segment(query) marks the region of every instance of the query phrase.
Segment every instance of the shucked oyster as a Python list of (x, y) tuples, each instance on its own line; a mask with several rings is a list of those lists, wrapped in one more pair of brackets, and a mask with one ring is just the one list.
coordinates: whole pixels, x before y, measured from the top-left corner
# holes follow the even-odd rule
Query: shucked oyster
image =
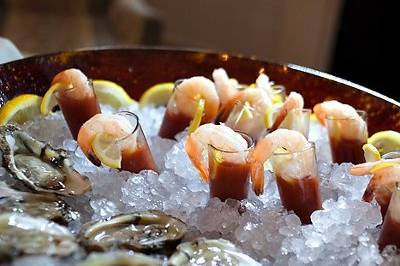
[(90, 223), (83, 226), (79, 235), (81, 243), (89, 250), (101, 251), (110, 250), (115, 248), (126, 249), (147, 253), (159, 253), (168, 254), (175, 249), (187, 231), (186, 224), (180, 220), (172, 216), (166, 214), (160, 211), (150, 210), (151, 211), (137, 212), (115, 216), (108, 219)]
[(214, 240), (202, 238), (198, 238), (192, 242), (186, 242), (179, 245), (176, 252), (171, 256), (168, 262), (168, 265), (176, 266), (193, 265), (218, 265), (259, 266), (260, 264), (247, 255), (243, 253), (230, 242), (223, 239)]
[(63, 201), (53, 194), (44, 193), (42, 194), (36, 194), (18, 191), (8, 187), (6, 183), (0, 181), (0, 213), (9, 212), (15, 212), (24, 213), (36, 217), (42, 217), (51, 220), (60, 224), (65, 224), (79, 218), (79, 213), (75, 211)]
[(163, 261), (140, 253), (134, 253), (131, 251), (127, 253), (126, 252), (116, 251), (118, 252), (102, 253), (93, 253), (79, 266), (159, 266), (163, 265)]
[(54, 193), (67, 196), (82, 194), (90, 190), (90, 182), (87, 177), (81, 175), (72, 168), (72, 163), (66, 151), (62, 149), (54, 149), (49, 145), (36, 140), (24, 132), (14, 125), (6, 125), (0, 127), (0, 150), (2, 153), (3, 166), (15, 177), (23, 182), (28, 186), (36, 191)]
[(27, 215), (16, 213), (4, 213), (0, 215), (0, 263), (3, 258), (3, 260), (21, 255), (38, 255), (61, 256), (67, 256), (78, 250), (78, 245), (75, 241), (74, 237), (67, 228), (42, 218), (35, 218)]

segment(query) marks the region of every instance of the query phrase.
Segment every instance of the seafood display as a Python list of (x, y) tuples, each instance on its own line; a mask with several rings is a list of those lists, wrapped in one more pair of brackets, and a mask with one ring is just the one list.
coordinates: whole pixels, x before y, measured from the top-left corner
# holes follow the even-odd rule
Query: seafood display
[(302, 95), (271, 81), (265, 71), (259, 71), (253, 84), (245, 84), (229, 76), (225, 69), (219, 68), (210, 73), (212, 80), (200, 75), (153, 85), (138, 104), (115, 82), (104, 80), (92, 80), (78, 69), (67, 69), (55, 75), (44, 97), (33, 95), (17, 99), (40, 107), (39, 111), (25, 117), (11, 112), (13, 106), (5, 106), (0, 114), (9, 114), (0, 127), (0, 264), (13, 265), (127, 265), (380, 265), (385, 259), (388, 244), (400, 247), (398, 207), (400, 168), (400, 132), (382, 131), (368, 138), (366, 113), (351, 106), (334, 100), (318, 103), (311, 109)]

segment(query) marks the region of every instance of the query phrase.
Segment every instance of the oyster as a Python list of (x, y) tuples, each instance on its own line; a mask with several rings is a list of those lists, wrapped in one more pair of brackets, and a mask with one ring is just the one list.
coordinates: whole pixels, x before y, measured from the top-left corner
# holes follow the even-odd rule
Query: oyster
[(35, 194), (27, 192), (23, 192), (15, 190), (7, 186), (6, 182), (0, 182), (0, 213), (9, 212), (15, 212), (24, 213), (36, 217), (42, 217), (60, 224), (66, 224), (79, 218), (79, 213), (75, 211), (63, 201), (53, 194)]
[(90, 190), (90, 182), (87, 177), (81, 175), (72, 168), (72, 163), (66, 151), (62, 149), (56, 149), (33, 138), (14, 125), (6, 125), (0, 127), (0, 150), (2, 154), (2, 162), (4, 167), (15, 177), (34, 190), (40, 192), (45, 192), (54, 193), (66, 196), (79, 195), (84, 193)]
[(10, 258), (22, 255), (38, 255), (61, 256), (66, 256), (70, 255), (77, 250), (79, 246), (75, 241), (75, 238), (66, 227), (57, 224), (49, 221), (43, 218), (36, 218), (24, 214), (14, 213), (4, 213), (0, 215), (0, 261), (3, 259)]
[(171, 256), (167, 264), (173, 266), (188, 265), (229, 265), (252, 266), (257, 266), (262, 265), (244, 253), (243, 253), (232, 243), (223, 239), (212, 239), (199, 238), (191, 242), (186, 242), (179, 245), (176, 252)]
[(170, 254), (180, 242), (187, 230), (185, 223), (174, 217), (166, 214), (160, 211), (150, 210), (151, 211), (137, 212), (128, 214), (118, 215), (105, 220), (89, 223), (82, 227), (79, 237), (81, 242), (88, 250), (101, 251), (111, 250), (116, 248), (127, 249), (147, 253), (157, 253)]
[(159, 266), (163, 265), (163, 261), (149, 256), (144, 254), (138, 253), (129, 252), (125, 253), (126, 252), (117, 251), (119, 252), (99, 253), (93, 253), (79, 266), (117, 266), (115, 265), (122, 266)]

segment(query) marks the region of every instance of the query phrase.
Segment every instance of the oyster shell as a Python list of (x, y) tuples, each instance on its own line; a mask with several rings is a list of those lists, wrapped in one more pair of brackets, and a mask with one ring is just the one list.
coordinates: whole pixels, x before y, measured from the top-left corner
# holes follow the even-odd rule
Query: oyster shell
[(83, 226), (79, 235), (80, 241), (88, 250), (95, 251), (104, 251), (117, 248), (126, 249), (147, 253), (157, 253), (170, 254), (180, 242), (187, 230), (186, 224), (180, 220), (172, 216), (166, 214), (160, 211), (152, 210), (141, 212), (136, 212), (128, 214), (118, 215), (105, 220), (89, 223)]
[(37, 218), (22, 214), (16, 213), (4, 213), (0, 215), (0, 261), (3, 259), (10, 258), (22, 255), (38, 255), (61, 256), (66, 256), (70, 255), (77, 250), (79, 246), (75, 241), (75, 238), (66, 227), (57, 224), (42, 218)]
[(4, 167), (15, 177), (35, 191), (42, 192), (54, 193), (66, 196), (79, 195), (84, 193), (90, 190), (90, 182), (87, 177), (81, 175), (72, 168), (72, 163), (66, 151), (62, 149), (56, 149), (33, 138), (14, 125), (6, 125), (0, 127), (0, 150), (2, 153), (2, 162)]
[(120, 252), (98, 253), (93, 253), (81, 264), (78, 266), (117, 266), (115, 265), (122, 266), (159, 266), (163, 265), (163, 261), (156, 258), (151, 257), (147, 255), (139, 253), (127, 252), (129, 253), (118, 251)]
[(0, 213), (9, 212), (13, 212), (24, 213), (36, 217), (42, 217), (55, 222), (66, 225), (68, 223), (79, 218), (79, 213), (75, 211), (63, 201), (53, 194), (37, 194), (26, 192), (17, 191), (7, 186), (6, 182), (0, 182)]
[(199, 238), (191, 242), (186, 242), (179, 245), (176, 252), (171, 256), (167, 264), (173, 266), (194, 265), (227, 265), (250, 266), (260, 266), (261, 264), (242, 252), (240, 249), (236, 248), (234, 244), (229, 241), (222, 239), (213, 239)]

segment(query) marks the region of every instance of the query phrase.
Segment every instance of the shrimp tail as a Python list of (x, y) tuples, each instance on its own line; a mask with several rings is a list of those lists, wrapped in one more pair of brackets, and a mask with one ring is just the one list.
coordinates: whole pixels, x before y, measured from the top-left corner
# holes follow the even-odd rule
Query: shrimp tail
[(281, 123), (283, 122), (287, 115), (289, 111), (285, 108), (282, 108), (279, 112), (273, 124), (269, 129), (268, 132), (271, 133), (280, 127)]
[(374, 197), (374, 192), (376, 188), (380, 182), (381, 180), (381, 176), (379, 175), (374, 175), (369, 182), (362, 197), (363, 201), (370, 202), (371, 202)]
[(326, 115), (322, 107), (320, 102), (319, 104), (317, 104), (313, 107), (313, 111), (315, 114), (317, 119), (320, 123), (322, 125), (326, 126)]
[(204, 164), (202, 160), (202, 149), (200, 143), (197, 141), (195, 139), (192, 135), (190, 135), (185, 145), (185, 149), (190, 159), (198, 171), (202, 179), (206, 182), (208, 182), (209, 178), (209, 172), (208, 168)]
[(253, 190), (257, 196), (263, 194), (264, 190), (264, 168), (263, 163), (257, 162), (253, 162), (251, 168), (251, 176), (252, 186)]

